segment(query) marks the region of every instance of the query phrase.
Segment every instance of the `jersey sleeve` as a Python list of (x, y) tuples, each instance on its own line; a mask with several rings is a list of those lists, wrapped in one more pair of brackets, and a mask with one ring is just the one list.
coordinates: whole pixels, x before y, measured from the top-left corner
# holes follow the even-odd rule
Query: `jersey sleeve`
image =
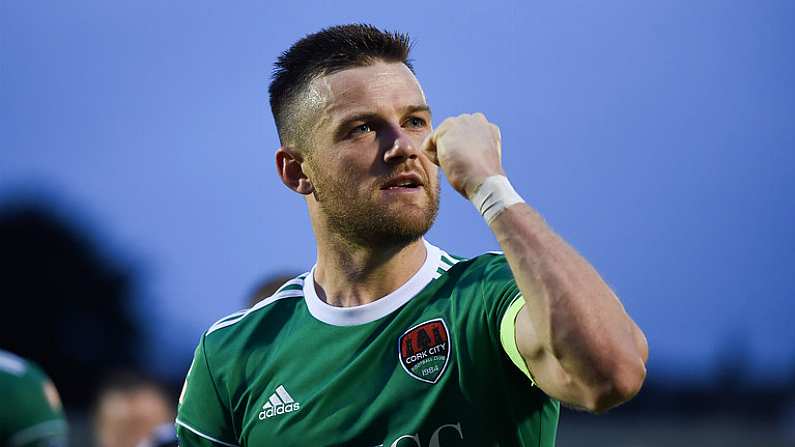
[(229, 444), (219, 440), (211, 440), (205, 435), (200, 435), (196, 432), (192, 431), (185, 426), (177, 423), (178, 443), (178, 447), (207, 447), (230, 446), (236, 446), (236, 444)]
[(519, 351), (515, 338), (515, 320), (525, 303), (524, 298), (519, 290), (504, 254), (490, 255), (492, 258), (486, 265), (481, 285), (483, 298), (490, 332), (499, 335), (501, 348), (516, 367), (530, 379), (531, 384), (535, 384), (529, 369)]
[(176, 429), (180, 447), (215, 447), (220, 446), (237, 447), (236, 438), (231, 420), (231, 414), (228, 404), (228, 400), (221, 392), (213, 375), (205, 346), (206, 333), (196, 350), (192, 364), (188, 372), (179, 401), (176, 422)]
[(0, 393), (3, 397), (3, 404), (0, 409), (0, 444), (15, 447), (66, 447), (68, 429), (57, 390), (46, 374), (35, 365), (28, 362), (25, 366), (25, 372), (19, 375), (2, 374), (4, 379), (0, 385)]

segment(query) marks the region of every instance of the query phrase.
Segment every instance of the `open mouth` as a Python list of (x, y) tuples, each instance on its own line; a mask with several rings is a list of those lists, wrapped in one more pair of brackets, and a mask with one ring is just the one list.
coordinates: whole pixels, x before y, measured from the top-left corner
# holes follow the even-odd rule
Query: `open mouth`
[(423, 184), (419, 176), (415, 174), (405, 174), (396, 177), (390, 180), (384, 184), (381, 188), (383, 190), (410, 190), (417, 189), (423, 186)]

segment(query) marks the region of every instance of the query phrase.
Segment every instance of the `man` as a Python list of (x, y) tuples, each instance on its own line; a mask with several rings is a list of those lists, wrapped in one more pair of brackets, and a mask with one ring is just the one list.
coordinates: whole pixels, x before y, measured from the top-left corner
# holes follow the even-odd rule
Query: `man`
[[(276, 152), (277, 171), (285, 185), (305, 198), (317, 244), (317, 265), (247, 311), (219, 320), (202, 337), (184, 388), (176, 422), (182, 446), (360, 446), (364, 447), (549, 446), (554, 444), (560, 401), (597, 413), (631, 399), (644, 382), (647, 348), (644, 336), (594, 269), (546, 225), (543, 219), (512, 190), (500, 163), (500, 130), (479, 114), (449, 118), (432, 131), (431, 112), (408, 59), (408, 37), (363, 25), (333, 27), (301, 39), (279, 58), (269, 94), (282, 146)], [(453, 256), (423, 240), (438, 211), (439, 166), (452, 186), (478, 208), (505, 252), (466, 260)]]
[(173, 437), (174, 406), (173, 401), (158, 383), (134, 373), (124, 372), (113, 376), (99, 389), (94, 415), (95, 435), (98, 447), (134, 447), (159, 445), (160, 439)]
[(67, 426), (58, 392), (52, 382), (38, 366), (24, 359), (6, 351), (0, 350), (0, 447), (62, 447), (67, 445)]

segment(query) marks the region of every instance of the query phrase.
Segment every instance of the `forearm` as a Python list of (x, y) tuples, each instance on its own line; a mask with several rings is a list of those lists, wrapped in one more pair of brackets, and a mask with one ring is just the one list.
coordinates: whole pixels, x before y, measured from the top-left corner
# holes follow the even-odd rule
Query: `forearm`
[[(570, 402), (598, 412), (622, 402), (636, 393), (645, 377), (645, 363), (647, 348), (643, 334), (630, 318), (617, 298), (591, 265), (548, 227), (539, 214), (524, 203), (508, 207), (492, 221), (490, 226), (505, 254), (518, 286), (525, 298), (526, 304), (521, 317), (529, 321), (523, 333), (517, 332), (517, 342), (532, 371), (540, 362), (555, 363), (554, 371), (545, 373), (554, 377), (555, 386), (565, 389), (577, 402)], [(545, 377), (535, 377), (543, 389)]]

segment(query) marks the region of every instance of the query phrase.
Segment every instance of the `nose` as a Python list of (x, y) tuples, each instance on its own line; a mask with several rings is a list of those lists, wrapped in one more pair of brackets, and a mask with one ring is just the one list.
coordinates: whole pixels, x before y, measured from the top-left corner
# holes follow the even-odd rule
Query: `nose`
[(409, 159), (416, 159), (419, 153), (417, 144), (403, 132), (399, 129), (395, 129), (384, 143), (390, 144), (389, 143), (391, 139), (392, 145), (386, 149), (384, 153), (384, 161), (388, 164), (398, 164), (404, 162)]

